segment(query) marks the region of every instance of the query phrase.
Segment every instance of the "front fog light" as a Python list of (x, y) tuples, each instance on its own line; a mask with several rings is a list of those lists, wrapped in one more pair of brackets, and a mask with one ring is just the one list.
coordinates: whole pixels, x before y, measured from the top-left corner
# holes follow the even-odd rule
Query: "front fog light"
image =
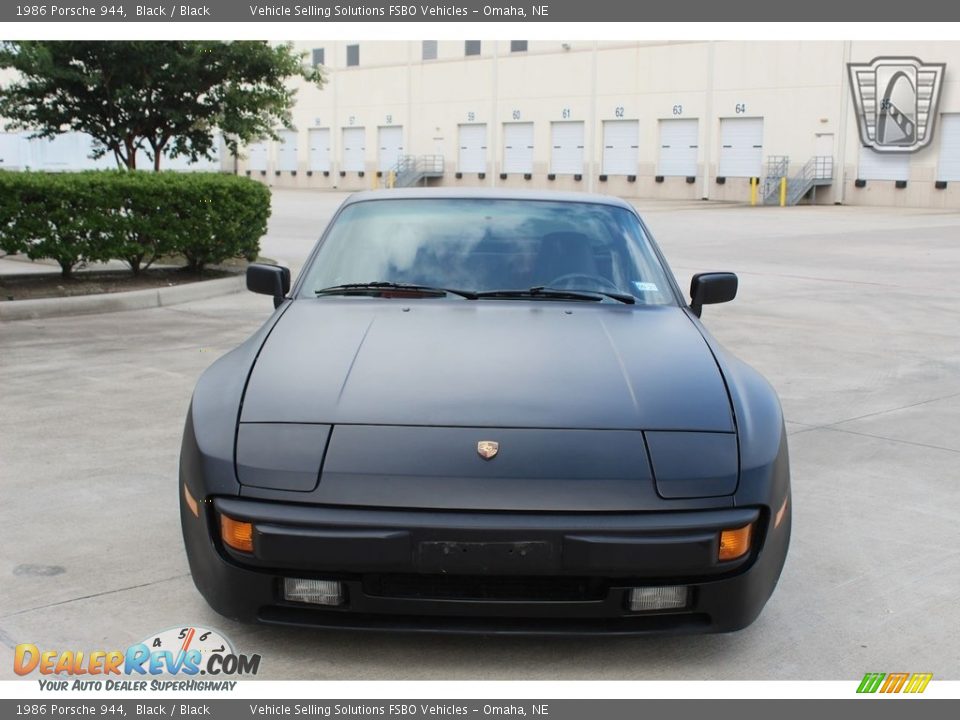
[(628, 598), (628, 607), (630, 611), (637, 612), (659, 610), (673, 610), (687, 608), (689, 593), (689, 588), (685, 586), (661, 586), (657, 587), (631, 588)]
[(288, 601), (331, 606), (337, 606), (344, 603), (344, 595), (342, 583), (338, 581), (295, 578), (284, 578), (284, 599)]

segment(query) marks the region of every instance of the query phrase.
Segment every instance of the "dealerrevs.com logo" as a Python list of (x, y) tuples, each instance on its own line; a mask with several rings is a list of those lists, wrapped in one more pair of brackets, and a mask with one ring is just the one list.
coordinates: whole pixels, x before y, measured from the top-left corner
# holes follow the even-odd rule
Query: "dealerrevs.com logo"
[[(230, 690), (237, 683), (220, 678), (257, 675), (261, 659), (259, 654), (248, 655), (236, 653), (231, 642), (221, 633), (213, 629), (189, 626), (169, 629), (153, 635), (122, 650), (74, 650), (42, 649), (34, 644), (26, 643), (15, 646), (14, 670), (17, 675), (26, 676), (35, 672), (47, 677), (40, 680), (42, 690), (148, 690), (148, 680), (118, 680), (115, 676), (139, 677), (185, 676), (189, 682), (150, 680), (149, 690), (176, 689)], [(210, 680), (198, 681), (195, 676), (208, 676)]]
[(899, 693), (916, 694), (923, 693), (933, 676), (933, 673), (914, 673), (898, 672), (896, 673), (866, 673), (858, 687), (856, 692), (870, 694), (874, 693), (893, 694)]

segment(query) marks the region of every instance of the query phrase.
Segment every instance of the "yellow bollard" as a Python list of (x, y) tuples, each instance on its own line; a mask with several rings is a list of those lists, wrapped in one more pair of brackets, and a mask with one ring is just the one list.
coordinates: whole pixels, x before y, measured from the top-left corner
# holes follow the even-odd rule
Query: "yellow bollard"
[(388, 175), (388, 188), (393, 189), (395, 186), (396, 175), (395, 171), (391, 170)]
[(371, 177), (371, 189), (378, 189), (379, 185), (379, 180), (375, 172)]
[(787, 178), (782, 176), (780, 184), (780, 207), (786, 207), (787, 185)]
[(757, 192), (758, 178), (751, 177), (750, 182), (750, 201), (752, 206), (755, 206), (757, 202)]

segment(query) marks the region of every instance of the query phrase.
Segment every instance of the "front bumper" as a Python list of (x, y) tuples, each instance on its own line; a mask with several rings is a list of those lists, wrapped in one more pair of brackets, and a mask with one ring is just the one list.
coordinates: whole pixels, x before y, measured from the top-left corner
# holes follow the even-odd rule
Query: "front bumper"
[[(180, 501), (184, 537), (193, 580), (210, 605), (223, 615), (237, 620), (343, 628), (449, 632), (564, 634), (570, 633), (635, 634), (654, 632), (720, 632), (741, 629), (754, 620), (773, 591), (785, 559), (790, 533), (789, 509), (775, 528), (767, 508), (733, 508), (687, 512), (610, 513), (501, 513), (350, 509), (217, 498), (202, 504), (197, 518)], [(346, 603), (333, 609), (288, 602), (282, 596), (283, 577), (339, 579), (346, 589)], [(691, 599), (683, 611), (630, 613), (626, 600), (629, 588), (652, 585), (688, 585)], [(754, 522), (754, 539), (750, 553), (729, 563), (716, 561), (720, 529), (738, 527)], [(219, 538), (219, 512), (255, 525), (253, 554), (239, 553), (223, 545)]]

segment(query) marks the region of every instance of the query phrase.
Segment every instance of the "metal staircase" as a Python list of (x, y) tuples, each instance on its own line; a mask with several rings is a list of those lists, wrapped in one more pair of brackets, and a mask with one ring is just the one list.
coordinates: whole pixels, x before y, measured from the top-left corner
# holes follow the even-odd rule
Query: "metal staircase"
[(410, 187), (420, 184), (426, 185), (430, 178), (442, 177), (444, 173), (444, 155), (423, 155), (419, 156), (409, 155), (402, 155), (393, 170), (394, 174), (394, 187)]
[(798, 174), (789, 177), (789, 156), (769, 156), (763, 187), (763, 204), (768, 205), (778, 205), (780, 201), (780, 190), (781, 178), (787, 177), (786, 205), (794, 206), (811, 191), (815, 200), (817, 187), (831, 185), (833, 180), (833, 156), (815, 156), (810, 158)]
[(767, 161), (767, 166), (763, 183), (762, 191), (763, 205), (779, 204), (779, 191), (781, 178), (789, 175), (789, 156), (768, 156)]

